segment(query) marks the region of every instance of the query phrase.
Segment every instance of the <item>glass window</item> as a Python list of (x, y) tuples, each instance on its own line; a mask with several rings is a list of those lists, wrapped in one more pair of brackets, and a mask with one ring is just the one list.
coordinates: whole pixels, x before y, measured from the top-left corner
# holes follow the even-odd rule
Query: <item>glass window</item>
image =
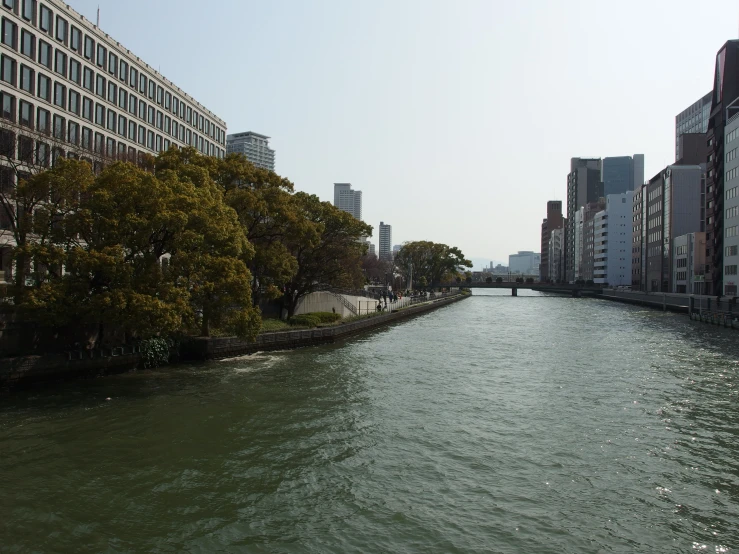
[(128, 122), (128, 139), (132, 141), (136, 141), (136, 133), (137, 127), (135, 122), (131, 120), (131, 121)]
[(38, 62), (43, 65), (52, 70), (52, 54), (53, 50), (51, 45), (40, 39), (39, 44), (39, 55)]
[(118, 103), (117, 102), (117, 86), (112, 81), (108, 81), (108, 101), (114, 104)]
[(130, 114), (136, 115), (137, 111), (137, 99), (134, 94), (130, 94), (129, 97), (129, 101), (128, 110)]
[(66, 77), (67, 71), (67, 55), (61, 50), (57, 49), (55, 53), (55, 71), (61, 75)]
[(171, 105), (172, 97), (171, 93), (167, 92), (165, 94), (165, 109), (170, 110), (171, 110)]
[(20, 78), (20, 88), (30, 94), (34, 94), (34, 87), (35, 79), (34, 70), (24, 65), (21, 65)]
[(35, 26), (36, 4), (36, 0), (23, 0), (22, 17), (28, 21), (32, 22)]
[(82, 147), (91, 151), (92, 147), (92, 130), (86, 127), (82, 127)]
[(0, 56), (0, 80), (1, 80), (14, 86), (16, 85), (16, 61), (12, 58), (5, 55)]
[(28, 102), (21, 100), (19, 103), (19, 121), (21, 125), (28, 127), (33, 128), (34, 114), (34, 106)]
[(179, 101), (179, 115), (180, 119), (184, 120), (185, 118), (185, 110), (186, 106), (184, 102), (183, 101)]
[(96, 94), (102, 98), (105, 98), (106, 92), (106, 81), (103, 75), (99, 74), (96, 77)]
[(106, 147), (105, 152), (106, 156), (111, 157), (111, 158), (115, 156), (115, 147), (116, 143), (114, 139), (110, 138), (106, 139)]
[(142, 120), (146, 121), (146, 109), (147, 107), (145, 102), (143, 101), (139, 101), (138, 104), (139, 104), (138, 111), (138, 117)]
[(117, 115), (115, 111), (108, 109), (107, 112), (107, 121), (106, 126), (109, 131), (115, 132), (117, 128), (116, 126), (117, 120)]
[(0, 92), (0, 116), (4, 119), (12, 121), (10, 122), (15, 122), (16, 98), (6, 92)]
[(50, 78), (42, 74), (38, 74), (38, 91), (37, 96), (51, 102), (51, 82)]
[(155, 111), (153, 106), (149, 106), (148, 108), (147, 115), (147, 120), (146, 120), (150, 125), (154, 125), (154, 123)]
[(157, 134), (156, 136), (155, 145), (155, 149), (158, 153), (159, 152), (162, 150), (162, 136)]
[(164, 151), (168, 151), (170, 148), (170, 144), (171, 144), (169, 139), (165, 139), (164, 142), (163, 149)]
[(2, 36), (2, 43), (12, 49), (17, 50), (17, 25), (8, 18), (2, 17), (2, 28), (1, 32)]
[(67, 42), (67, 21), (59, 16), (56, 16), (56, 33), (55, 35), (57, 40), (66, 44)]
[(139, 92), (144, 95), (146, 94), (147, 84), (147, 79), (146, 77), (143, 73), (139, 75)]
[(36, 46), (36, 42), (35, 37), (32, 33), (24, 29), (21, 32), (21, 41), (20, 46), (22, 54), (32, 59), (35, 59)]
[(53, 136), (57, 139), (62, 140), (62, 141), (66, 139), (66, 121), (63, 117), (58, 115), (54, 115), (53, 120)]
[(153, 80), (149, 80), (149, 88), (148, 95), (149, 99), (153, 101), (155, 100), (156, 88), (156, 84)]
[(102, 126), (106, 125), (105, 124), (105, 108), (102, 104), (96, 103), (95, 106), (95, 124)]
[(147, 139), (146, 146), (151, 150), (155, 149), (154, 148), (154, 135), (153, 131), (147, 131)]
[(118, 107), (123, 110), (127, 110), (127, 93), (125, 89), (121, 88), (120, 88), (118, 92)]
[(37, 108), (37, 131), (49, 134), (51, 130), (50, 123), (50, 112), (42, 108)]
[(161, 86), (157, 86), (157, 93), (156, 91), (157, 96), (156, 100), (159, 105), (163, 105), (164, 96), (164, 92), (162, 87)]
[(104, 153), (104, 146), (105, 142), (104, 141), (105, 139), (103, 134), (99, 133), (95, 133), (95, 135), (94, 140), (95, 138), (94, 150), (95, 152), (100, 154)]
[(186, 118), (186, 122), (189, 123), (191, 122), (192, 118), (192, 108), (188, 107), (187, 106), (186, 114), (187, 112)]
[(176, 138), (178, 137), (178, 127), (179, 125), (177, 121), (176, 120), (172, 120), (171, 134)]
[(39, 141), (37, 143), (36, 160), (36, 164), (44, 167), (48, 167), (49, 163), (50, 153), (48, 144)]
[(92, 69), (85, 67), (84, 72), (83, 87), (91, 92), (94, 92), (94, 73)]
[(118, 116), (118, 134), (125, 137), (126, 133), (127, 120), (126, 119), (123, 115), (119, 115), (121, 116)]
[(51, 10), (47, 7), (41, 3), (40, 10), (40, 19), (39, 26), (41, 30), (50, 34), (51, 34), (52, 30), (52, 14)]
[(84, 97), (82, 104), (82, 117), (90, 121), (94, 120), (93, 119), (93, 102), (89, 97)]
[(95, 45), (94, 39), (86, 35), (84, 43), (84, 57), (89, 60), (93, 60)]
[(145, 146), (146, 140), (146, 131), (145, 127), (140, 125), (138, 128), (138, 143)]
[(54, 84), (54, 104), (62, 109), (66, 109), (66, 87), (62, 83), (56, 82)]
[(3, 0), (3, 6), (9, 9), (14, 10), (15, 10), (16, 6), (16, 0)]
[[(201, 114), (199, 117), (198, 129), (202, 132), (204, 128), (204, 118)], [(201, 139), (202, 141), (202, 138)]]
[(178, 114), (179, 106), (179, 99), (175, 96), (173, 96), (172, 103), (172, 110), (173, 114), (177, 115)]
[(163, 113), (157, 109), (156, 114), (156, 127), (161, 130), (163, 129)]
[(97, 49), (97, 58), (96, 56), (97, 65), (105, 70), (107, 63), (107, 50), (102, 44), (98, 44)]
[(74, 122), (70, 121), (68, 125), (68, 141), (75, 145), (79, 145), (79, 124)]
[(132, 88), (136, 89), (137, 84), (138, 80), (138, 70), (133, 67), (131, 67), (130, 72), (129, 84)]
[(72, 50), (79, 53), (81, 50), (81, 39), (82, 35), (80, 30), (73, 26), (71, 26), (70, 39), (70, 43), (69, 45)]
[(122, 60), (121, 59), (120, 64), (119, 78), (122, 82), (127, 83), (128, 81), (128, 63)]
[(108, 61), (108, 70), (112, 75), (117, 76), (118, 72), (118, 57), (112, 52), (110, 51)]
[(77, 91), (71, 90), (69, 92), (69, 111), (77, 115), (80, 115), (80, 110), (81, 96)]
[(81, 84), (81, 65), (78, 61), (74, 59), (70, 59), (69, 64), (69, 79), (79, 85)]
[(165, 116), (164, 121), (164, 131), (169, 134), (171, 134), (171, 119), (169, 116)]

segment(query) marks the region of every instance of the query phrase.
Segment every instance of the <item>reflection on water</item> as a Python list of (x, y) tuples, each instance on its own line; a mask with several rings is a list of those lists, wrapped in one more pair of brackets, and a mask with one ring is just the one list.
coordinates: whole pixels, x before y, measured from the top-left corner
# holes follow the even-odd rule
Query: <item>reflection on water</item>
[(739, 463), (737, 455), (737, 365), (739, 358), (736, 332), (689, 321), (687, 317), (596, 300), (559, 297), (529, 292), (483, 291), (468, 300), (337, 345), (70, 383), (57, 388), (23, 392), (0, 399), (0, 475), (2, 479), (0, 545), (8, 552), (193, 551), (352, 552), (719, 552), (739, 549)]

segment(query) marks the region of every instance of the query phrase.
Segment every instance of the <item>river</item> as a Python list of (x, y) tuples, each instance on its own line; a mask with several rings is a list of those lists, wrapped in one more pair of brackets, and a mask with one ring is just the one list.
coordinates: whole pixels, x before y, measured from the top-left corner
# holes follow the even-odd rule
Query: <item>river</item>
[(739, 552), (739, 333), (690, 321), (684, 316), (591, 299), (573, 299), (526, 292), (481, 291), (470, 299), (340, 344), (68, 383), (0, 397), (0, 552), (501, 552), (505, 553), (674, 552)]

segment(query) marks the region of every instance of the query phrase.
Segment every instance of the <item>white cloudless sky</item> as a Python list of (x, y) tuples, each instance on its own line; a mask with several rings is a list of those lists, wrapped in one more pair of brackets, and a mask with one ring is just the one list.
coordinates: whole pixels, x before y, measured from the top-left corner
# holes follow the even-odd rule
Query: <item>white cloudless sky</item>
[(372, 0), (222, 0), (216, 3), (188, 0), (69, 0), (72, 7), (94, 22), (99, 4), (102, 29), (227, 122), (229, 134), (249, 130), (269, 135), (276, 154), (276, 172), (293, 180), (296, 188), (332, 201), (334, 182), (349, 182), (363, 193), (363, 219), (375, 227), (375, 244), (380, 220), (393, 226), (393, 244), (411, 240), (430, 240), (460, 247), (468, 257), (507, 262), (508, 253), (540, 249), (540, 226), (549, 199), (565, 200), (570, 158), (644, 154), (646, 179), (674, 160), (674, 116), (711, 89), (715, 54), (725, 41), (739, 36), (739, 3), (729, 0), (557, 0)]

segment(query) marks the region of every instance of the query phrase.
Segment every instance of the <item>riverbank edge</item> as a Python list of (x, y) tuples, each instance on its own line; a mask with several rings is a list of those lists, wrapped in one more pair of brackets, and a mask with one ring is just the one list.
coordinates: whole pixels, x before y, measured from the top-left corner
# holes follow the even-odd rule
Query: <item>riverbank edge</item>
[(602, 299), (610, 301), (642, 306), (665, 311), (670, 311), (687, 315), (689, 312), (689, 306), (682, 303), (686, 301), (683, 294), (678, 298), (668, 293), (652, 293), (648, 294), (643, 292), (629, 291), (612, 291), (604, 290), (600, 295), (593, 297), (597, 299)]
[[(345, 338), (431, 311), (467, 298), (469, 294), (461, 294), (414, 306), (397, 311), (346, 324), (316, 329), (259, 333), (254, 343), (231, 337), (192, 338), (182, 343), (179, 362), (211, 360), (250, 354), (262, 351), (284, 350), (336, 342)], [(80, 352), (27, 356), (0, 359), (0, 390), (33, 384), (122, 373), (134, 370), (139, 366), (140, 354), (136, 348), (124, 347), (103, 351), (91, 351), (88, 355)]]
[(194, 361), (206, 361), (241, 356), (267, 351), (285, 350), (333, 343), (360, 334), (440, 308), (470, 297), (472, 295), (460, 293), (454, 296), (402, 309), (402, 310), (349, 323), (324, 328), (290, 331), (281, 331), (259, 334), (255, 343), (232, 337), (205, 338), (201, 337), (193, 338), (182, 345), (181, 352), (183, 359)]

